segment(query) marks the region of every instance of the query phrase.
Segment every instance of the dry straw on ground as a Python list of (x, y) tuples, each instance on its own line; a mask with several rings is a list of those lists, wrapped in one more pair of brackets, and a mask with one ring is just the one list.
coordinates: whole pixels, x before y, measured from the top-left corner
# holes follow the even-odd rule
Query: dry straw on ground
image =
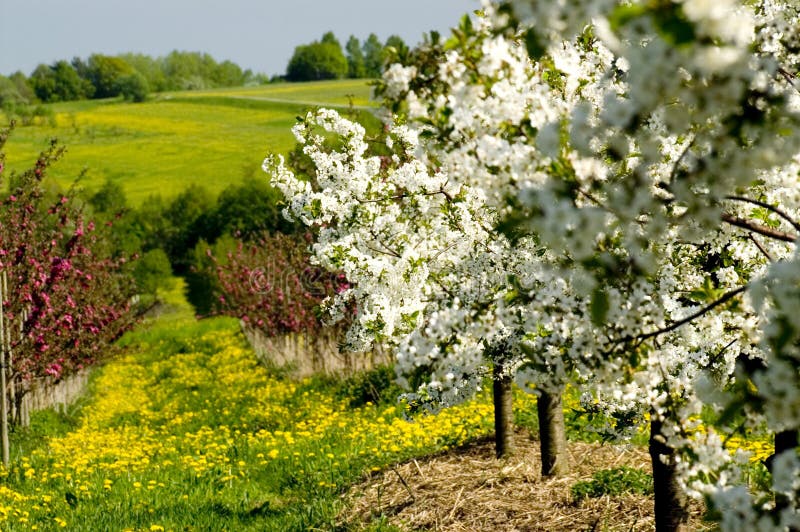
[[(482, 441), (422, 460), (414, 460), (372, 475), (348, 493), (348, 504), (340, 520), (357, 528), (382, 517), (389, 523), (408, 530), (425, 530), (463, 532), (498, 531), (641, 531), (654, 529), (651, 497), (637, 495), (607, 496), (573, 502), (570, 487), (580, 480), (588, 480), (599, 470), (622, 466), (636, 467), (650, 471), (649, 457), (645, 448), (569, 442), (571, 474), (555, 479), (542, 479), (540, 473), (539, 445), (526, 434), (519, 432), (514, 436), (518, 451), (512, 459), (499, 460), (494, 457), (493, 441)], [(696, 504), (692, 509), (690, 530), (709, 528), (701, 521), (702, 507)]]

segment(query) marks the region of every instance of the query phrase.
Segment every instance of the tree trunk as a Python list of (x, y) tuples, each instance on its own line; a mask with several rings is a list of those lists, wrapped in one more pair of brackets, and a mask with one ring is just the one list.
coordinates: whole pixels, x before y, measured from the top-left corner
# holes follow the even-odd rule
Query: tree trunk
[(565, 426), (561, 392), (552, 393), (542, 390), (537, 401), (542, 467), (541, 472), (543, 477), (559, 476), (567, 473), (566, 446)]
[(785, 451), (792, 450), (798, 447), (799, 443), (798, 432), (797, 428), (776, 433), (775, 435), (774, 448), (774, 457)]
[[(774, 440), (774, 454), (767, 459), (767, 467), (772, 474), (774, 460), (778, 455), (786, 451), (791, 451), (797, 448), (799, 443), (798, 430), (794, 429), (776, 433)], [(776, 494), (775, 499), (775, 508), (778, 512), (783, 509), (787, 508), (791, 502), (785, 495), (780, 494)], [(795, 532), (799, 529), (793, 526), (788, 529), (792, 532)]]
[(656, 414), (651, 412), (649, 451), (652, 463), (654, 486), (654, 501), (655, 527), (657, 532), (687, 531), (688, 512), (686, 506), (686, 496), (678, 482), (674, 450), (667, 445), (662, 430), (662, 423)]
[(502, 374), (504, 370), (502, 364), (498, 362), (494, 364), (493, 373), (493, 392), (495, 431), (496, 457), (501, 458), (506, 458), (510, 456), (514, 453), (513, 431), (513, 403), (512, 380), (510, 376)]

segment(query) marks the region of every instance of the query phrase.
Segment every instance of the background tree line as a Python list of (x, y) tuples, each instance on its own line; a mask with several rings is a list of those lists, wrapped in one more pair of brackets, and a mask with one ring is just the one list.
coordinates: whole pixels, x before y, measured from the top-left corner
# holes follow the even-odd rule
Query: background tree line
[[(165, 56), (155, 58), (141, 53), (128, 53), (116, 55), (92, 54), (86, 59), (75, 57), (71, 61), (59, 60), (52, 64), (39, 64), (28, 77), (20, 70), (8, 76), (0, 75), (0, 105), (6, 113), (19, 118), (24, 122), (27, 116), (47, 114), (44, 108), (36, 108), (32, 104), (117, 97), (136, 102), (144, 101), (151, 92), (193, 90), (258, 84), (280, 80), (255, 73), (228, 60), (219, 62), (207, 53), (180, 51), (175, 50)], [(320, 40), (298, 46), (288, 64), (284, 79), (288, 81), (302, 81), (349, 78), (378, 78), (387, 57), (403, 58), (410, 50), (401, 37), (392, 34), (383, 44), (373, 32), (363, 42), (351, 35), (343, 48), (333, 32), (326, 32)]]
[(330, 30), (319, 40), (296, 47), (287, 67), (285, 79), (289, 81), (305, 81), (350, 78), (379, 78), (386, 58), (393, 54), (401, 57), (408, 53), (409, 48), (400, 36), (392, 35), (383, 44), (373, 32), (361, 43), (357, 37), (351, 35), (343, 48), (340, 42)]
[(269, 80), (263, 75), (247, 70), (228, 60), (218, 62), (210, 54), (198, 52), (174, 51), (163, 57), (154, 58), (144, 54), (128, 53), (115, 56), (93, 54), (86, 59), (76, 57), (69, 61), (61, 60), (49, 65), (40, 63), (29, 76), (19, 71), (7, 77), (0, 75), (0, 105), (7, 109), (40, 102), (45, 103), (95, 98), (123, 97), (130, 101), (143, 101), (150, 92), (205, 89), (210, 88), (240, 86), (250, 83), (262, 83)]

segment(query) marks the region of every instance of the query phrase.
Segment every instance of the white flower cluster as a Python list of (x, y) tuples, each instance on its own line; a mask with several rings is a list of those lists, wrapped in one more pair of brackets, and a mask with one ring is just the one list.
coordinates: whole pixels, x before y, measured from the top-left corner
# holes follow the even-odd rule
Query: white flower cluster
[[(320, 227), (314, 255), (323, 266), (345, 272), (353, 287), (331, 304), (341, 312), (356, 308), (348, 339), (355, 348), (377, 339), (396, 345), (399, 374), (428, 378), (414, 397), (430, 405), (451, 403), (469, 396), (480, 384), (487, 362), (499, 362), (525, 386), (559, 389), (566, 381), (587, 387), (583, 402), (629, 424), (605, 427), (617, 436), (631, 433), (630, 421), (659, 418), (689, 494), (709, 497), (723, 513), (723, 529), (777, 529), (798, 523), (797, 493), (800, 463), (794, 453), (779, 454), (780, 474), (773, 475), (773, 493), (785, 494), (789, 502), (778, 508), (761, 503), (767, 494), (744, 490), (745, 458), (725, 450), (727, 425), (697, 431), (700, 413), (736, 411), (745, 418), (739, 429), (800, 430), (800, 258), (794, 244), (800, 231), (800, 95), (794, 77), (800, 66), (800, 7), (793, 1), (678, 0), (671, 2), (584, 0), (578, 2), (513, 0), (511, 16), (489, 3), (473, 28), (445, 46), (432, 43), (417, 56), (418, 63), (387, 68), (383, 93), (388, 108), (402, 110), (404, 126), (391, 125), (384, 157), (371, 154), (362, 128), (327, 110), (312, 114), (295, 132), (317, 169), (314, 183), (297, 178), (283, 163), (266, 165), (289, 202), (288, 215)], [(330, 133), (339, 136), (342, 148), (328, 147)], [(526, 47), (540, 47), (532, 60)]]

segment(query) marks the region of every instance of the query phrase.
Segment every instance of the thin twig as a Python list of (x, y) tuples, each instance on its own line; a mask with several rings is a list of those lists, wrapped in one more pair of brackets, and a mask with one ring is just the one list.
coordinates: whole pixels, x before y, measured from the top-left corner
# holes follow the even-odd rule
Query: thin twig
[(464, 490), (464, 486), (463, 485), (457, 495), (454, 505), (448, 517), (448, 519), (452, 519), (458, 507), (460, 500), (462, 494)]
[(774, 262), (774, 261), (772, 257), (769, 253), (756, 239), (753, 235), (753, 233), (749, 233), (748, 235), (749, 239), (753, 242), (762, 254), (766, 257), (769, 262)]
[(453, 198), (442, 186), (440, 189), (435, 191), (415, 194), (405, 193), (398, 194), (393, 196), (389, 196), (381, 198), (369, 199), (364, 199), (356, 198), (356, 202), (364, 204), (369, 203), (378, 203), (403, 199), (415, 196), (427, 197), (442, 194), (448, 201), (452, 202)]
[(693, 136), (689, 143), (685, 146), (677, 160), (675, 162), (671, 170), (669, 179), (670, 183), (667, 185), (667, 189), (677, 176), (679, 166), (694, 144), (697, 136)]
[(797, 236), (781, 231), (780, 231), (736, 217), (727, 213), (723, 213), (721, 217), (723, 221), (740, 228), (746, 229), (774, 239), (792, 243), (796, 241)]
[(800, 231), (800, 224), (782, 210), (774, 206), (762, 201), (741, 196), (727, 195), (725, 199), (744, 202), (759, 206), (768, 210), (778, 215), (792, 225), (796, 230)]
[(383, 249), (383, 251), (374, 248), (368, 245), (366, 245), (367, 248), (378, 253), (387, 254), (385, 255), (393, 256), (397, 258), (401, 258), (401, 255), (396, 251), (391, 248), (382, 241), (378, 234), (376, 234), (374, 230), (370, 229), (370, 234)]
[(602, 209), (606, 211), (611, 212), (611, 210), (604, 204), (592, 194), (579, 188), (577, 192), (585, 197), (593, 203)]
[(410, 496), (412, 501), (416, 500), (414, 495), (412, 491), (402, 476), (399, 472), (396, 467), (392, 466), (391, 468), (397, 476), (402, 484), (405, 488)]
[(414, 459), (413, 462), (420, 476), (424, 479), (426, 479), (426, 478), (421, 469), (416, 459)]
[(778, 69), (778, 73), (796, 90), (800, 93), (800, 87), (796, 86), (794, 81), (797, 77), (780, 66)]
[(718, 352), (710, 358), (710, 362), (714, 363), (732, 346), (739, 341), (737, 340), (739, 339), (733, 339), (727, 344)]
[(398, 258), (402, 257), (396, 252), (390, 249), (386, 248), (388, 251), (381, 250), (368, 245), (364, 245), (369, 249), (377, 253), (383, 254), (391, 256)]
[(622, 341), (636, 340), (640, 342), (674, 330), (702, 316), (740, 294), (746, 290), (746, 285), (726, 293), (718, 299), (686, 317), (654, 331), (623, 339)]

